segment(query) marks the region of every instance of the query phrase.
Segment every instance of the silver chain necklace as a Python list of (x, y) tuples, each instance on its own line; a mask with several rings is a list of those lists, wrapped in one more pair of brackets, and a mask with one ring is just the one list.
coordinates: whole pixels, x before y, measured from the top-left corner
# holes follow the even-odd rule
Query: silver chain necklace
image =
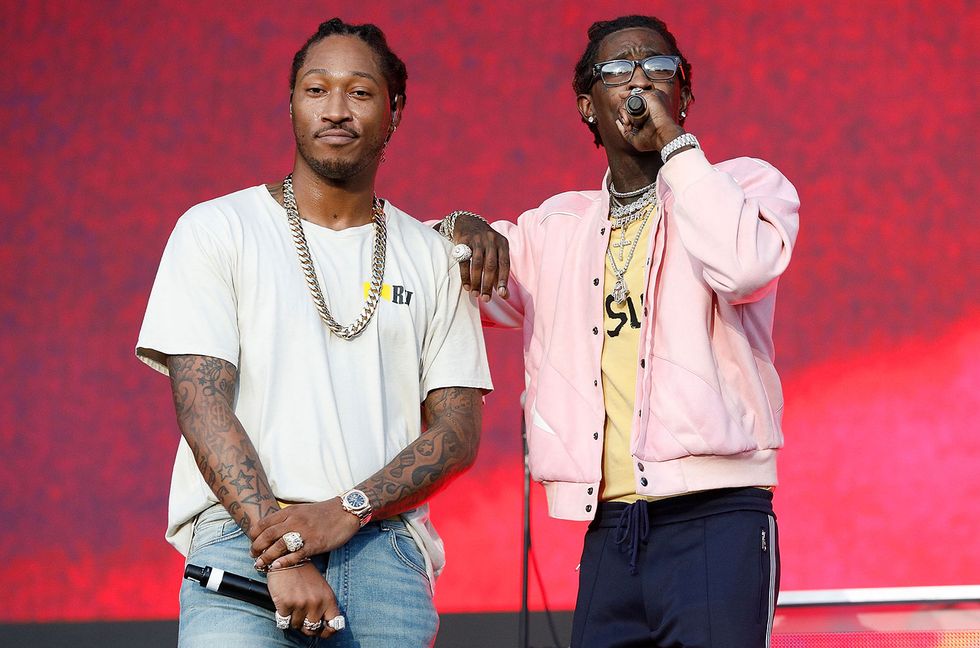
[(645, 193), (654, 187), (656, 180), (653, 183), (635, 190), (627, 192), (618, 192), (611, 180), (609, 186), (609, 191), (612, 196), (622, 199), (626, 198), (626, 199), (635, 197)]
[(657, 203), (657, 196), (654, 185), (652, 186), (633, 203), (623, 204), (614, 199), (610, 201), (610, 219), (620, 219), (642, 211), (649, 206)]
[(369, 291), (362, 312), (354, 322), (346, 327), (339, 324), (332, 316), (328, 309), (320, 287), (304, 232), (296, 203), (290, 173), (283, 181), (283, 196), (288, 222), (304, 274), (316, 308), (321, 319), (333, 334), (345, 340), (351, 340), (360, 334), (371, 320), (376, 309), (381, 294), (386, 258), (386, 230), (385, 217), (381, 202), (375, 195), (373, 199), (374, 237), (372, 273)]
[[(656, 205), (645, 211), (639, 228), (636, 234), (633, 245), (631, 245), (629, 254), (625, 261), (624, 265), (621, 269), (617, 266), (611, 248), (607, 248), (607, 256), (616, 280), (612, 291), (612, 295), (615, 301), (619, 304), (624, 304), (630, 293), (625, 280), (625, 275), (629, 267), (639, 242), (642, 232), (650, 217), (650, 213), (656, 209)], [(625, 226), (623, 229), (623, 236), (625, 239)]]
[(623, 263), (625, 247), (632, 243), (626, 238), (626, 228), (631, 224), (647, 216), (651, 208), (656, 208), (658, 200), (654, 185), (648, 185), (646, 193), (633, 202), (625, 205), (618, 200), (615, 196), (611, 196), (610, 205), (610, 212), (611, 230), (620, 229), (620, 240), (610, 245), (619, 249), (619, 261)]
[(627, 227), (629, 225), (639, 220), (643, 217), (643, 212), (638, 211), (632, 214), (618, 218), (610, 218), (610, 222), (611, 230)]

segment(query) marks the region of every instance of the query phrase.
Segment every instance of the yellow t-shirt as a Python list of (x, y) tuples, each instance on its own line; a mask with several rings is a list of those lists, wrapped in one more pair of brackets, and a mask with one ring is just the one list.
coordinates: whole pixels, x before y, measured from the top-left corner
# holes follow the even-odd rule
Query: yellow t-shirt
[[(655, 217), (652, 208), (646, 224), (641, 230), (642, 220), (629, 224), (626, 228), (613, 230), (610, 237), (609, 248), (615, 258), (617, 267), (622, 269), (634, 245), (636, 249), (624, 276), (629, 292), (624, 304), (617, 303), (612, 294), (616, 279), (607, 253), (605, 261), (604, 293), (604, 337), (601, 358), (601, 374), (606, 413), (601, 479), (599, 501), (615, 501), (632, 502), (641, 498), (636, 493), (630, 444), (639, 356), (640, 328), (643, 317), (643, 297), (646, 286), (648, 243)], [(628, 245), (621, 246), (624, 234)]]

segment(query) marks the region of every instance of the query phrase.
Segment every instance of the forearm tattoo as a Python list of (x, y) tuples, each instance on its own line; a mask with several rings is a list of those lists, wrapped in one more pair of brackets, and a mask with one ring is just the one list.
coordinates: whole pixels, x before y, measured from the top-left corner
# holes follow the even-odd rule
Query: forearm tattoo
[(427, 428), (420, 437), (404, 449), (384, 468), (357, 487), (367, 495), (374, 509), (373, 516), (377, 519), (383, 519), (418, 506), (468, 468), (475, 461), (479, 443), (482, 409), (482, 395), (480, 390), (471, 388), (448, 388), (430, 391), (422, 406)]
[(167, 362), (176, 412), (179, 426), (192, 451), (199, 469), (207, 484), (246, 534), (250, 536), (253, 523), (279, 508), (253, 445), (234, 413), (232, 407), (237, 375), (236, 369), (229, 363), (213, 357), (188, 355), (184, 356), (170, 356)]

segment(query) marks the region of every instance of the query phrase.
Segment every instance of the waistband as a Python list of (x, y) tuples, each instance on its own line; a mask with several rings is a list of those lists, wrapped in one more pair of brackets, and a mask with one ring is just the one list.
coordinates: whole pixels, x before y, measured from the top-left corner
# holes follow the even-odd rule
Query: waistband
[(755, 511), (772, 515), (773, 511), (772, 505), (773, 493), (764, 489), (751, 487), (717, 489), (651, 501), (638, 500), (634, 505), (623, 502), (599, 502), (595, 517), (588, 527), (593, 528), (606, 528), (618, 526), (623, 515), (631, 505), (644, 510), (650, 526), (658, 526), (693, 520), (714, 515), (736, 511)]

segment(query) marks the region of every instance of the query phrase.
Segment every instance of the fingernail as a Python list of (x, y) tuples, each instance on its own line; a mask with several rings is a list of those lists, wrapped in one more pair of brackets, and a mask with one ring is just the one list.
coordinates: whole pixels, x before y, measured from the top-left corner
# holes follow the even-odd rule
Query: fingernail
[(464, 284), (463, 287), (464, 290), (468, 292), (472, 289), (471, 288), (469, 284)]
[(489, 302), (491, 298), (492, 297), (488, 294), (485, 294), (481, 296), (481, 300), (484, 302)]
[(261, 561), (257, 560), (254, 564), (254, 568), (258, 571), (262, 571), (264, 568), (264, 563)]
[(278, 561), (274, 561), (270, 566), (270, 569), (278, 569), (281, 567), (281, 563), (277, 560)]

